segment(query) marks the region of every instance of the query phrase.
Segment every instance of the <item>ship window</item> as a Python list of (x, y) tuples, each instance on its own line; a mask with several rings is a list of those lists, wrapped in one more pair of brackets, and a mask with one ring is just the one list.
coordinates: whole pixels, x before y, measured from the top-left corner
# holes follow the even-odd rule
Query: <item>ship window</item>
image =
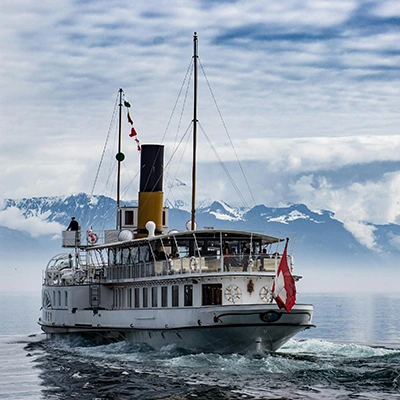
[(119, 308), (120, 306), (120, 299), (119, 295), (120, 295), (119, 289), (114, 289), (113, 292), (113, 308)]
[(135, 212), (126, 210), (125, 213), (125, 225), (129, 225), (133, 226), (134, 224), (134, 213)]
[(179, 305), (179, 286), (177, 285), (173, 285), (172, 288), (172, 307), (178, 307)]
[(134, 291), (135, 296), (134, 301), (135, 308), (139, 308), (140, 307), (140, 303), (139, 301), (140, 297), (139, 295), (140, 293), (139, 288), (135, 288)]
[(69, 306), (68, 305), (68, 293), (69, 292), (65, 291), (65, 307)]
[(184, 306), (192, 306), (193, 304), (193, 285), (185, 285), (184, 288), (184, 296), (185, 294), (184, 301)]
[(206, 284), (202, 286), (202, 305), (221, 305), (222, 303), (222, 284)]
[(148, 289), (149, 288), (145, 287), (143, 289), (143, 308), (147, 308), (148, 306)]
[(122, 289), (119, 289), (118, 292), (118, 297), (119, 295), (118, 302), (118, 308), (122, 308), (123, 306), (123, 293)]
[(131, 308), (132, 308), (133, 305), (132, 300), (132, 288), (129, 288), (128, 293), (128, 307)]
[(168, 305), (167, 296), (168, 292), (168, 288), (167, 286), (163, 286), (162, 288), (161, 286), (161, 306), (163, 307), (167, 307)]
[(163, 210), (162, 215), (162, 225), (165, 226), (166, 224), (166, 214), (165, 210)]
[(61, 307), (61, 291), (58, 291), (58, 306)]
[(157, 287), (152, 287), (152, 307), (157, 307), (158, 305), (158, 304)]

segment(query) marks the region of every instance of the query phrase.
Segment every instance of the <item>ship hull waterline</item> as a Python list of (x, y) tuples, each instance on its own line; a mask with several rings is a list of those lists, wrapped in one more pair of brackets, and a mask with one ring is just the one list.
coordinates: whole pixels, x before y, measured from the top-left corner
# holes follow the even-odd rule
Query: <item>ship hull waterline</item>
[[(277, 350), (290, 339), (301, 331), (315, 326), (311, 322), (313, 309), (311, 305), (304, 305), (298, 304), (292, 310), (289, 314), (273, 306), (259, 307), (228, 307), (208, 308), (190, 317), (198, 318), (196, 324), (183, 326), (165, 324), (161, 326), (154, 323), (157, 319), (151, 312), (134, 317), (131, 310), (121, 310), (117, 312), (120, 321), (134, 321), (126, 325), (114, 323), (112, 326), (107, 324), (107, 313), (111, 313), (115, 322), (115, 310), (100, 310), (96, 313), (91, 310), (82, 310), (79, 320), (93, 323), (66, 323), (70, 318), (66, 315), (63, 323), (54, 323), (50, 325), (40, 322), (42, 329), (49, 338), (61, 337), (67, 334), (75, 334), (92, 338), (98, 343), (116, 342), (124, 340), (128, 342), (145, 344), (158, 351), (167, 346), (174, 346), (193, 352), (208, 352), (224, 354), (234, 353), (273, 352)], [(275, 322), (264, 322), (265, 318), (279, 319)], [(101, 314), (102, 323), (98, 322)], [(65, 314), (70, 314), (67, 310)]]

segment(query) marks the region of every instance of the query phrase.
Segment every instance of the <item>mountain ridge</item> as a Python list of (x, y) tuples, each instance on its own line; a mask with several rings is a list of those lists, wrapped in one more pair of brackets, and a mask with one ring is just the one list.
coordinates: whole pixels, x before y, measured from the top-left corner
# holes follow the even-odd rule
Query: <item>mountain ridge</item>
[[(208, 205), (204, 204), (196, 210), (196, 219), (198, 228), (211, 227), (222, 229), (242, 230), (260, 232), (283, 238), (291, 237), (291, 247), (295, 246), (296, 255), (302, 260), (308, 260), (310, 253), (314, 260), (320, 257), (333, 264), (348, 262), (360, 264), (371, 264), (371, 260), (388, 256), (399, 257), (400, 239), (400, 226), (395, 224), (379, 225), (370, 224), (369, 228), (373, 229), (377, 244), (377, 249), (371, 249), (360, 243), (345, 227), (343, 223), (335, 218), (335, 214), (328, 210), (311, 211), (305, 204), (292, 204), (282, 207), (268, 207), (262, 204), (251, 207), (234, 207), (223, 201), (212, 200)], [(83, 230), (91, 229), (102, 230), (115, 228), (116, 201), (109, 197), (101, 195), (90, 196), (84, 193), (68, 196), (50, 196), (16, 199), (3, 199), (3, 206), (0, 212), (0, 239), (6, 246), (0, 246), (0, 256), (9, 257), (12, 252), (19, 254), (22, 248), (35, 253), (59, 251), (61, 231), (67, 227), (72, 216), (78, 220)], [(182, 207), (169, 207), (169, 229), (185, 229), (186, 222), (190, 219), (190, 213)], [(121, 206), (136, 205), (136, 200), (121, 202)]]

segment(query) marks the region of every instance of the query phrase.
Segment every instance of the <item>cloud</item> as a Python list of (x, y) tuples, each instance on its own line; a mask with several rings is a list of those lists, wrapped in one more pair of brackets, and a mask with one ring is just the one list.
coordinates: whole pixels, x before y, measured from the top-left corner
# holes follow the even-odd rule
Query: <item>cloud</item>
[(297, 192), (299, 197), (308, 199), (306, 203), (315, 208), (321, 208), (322, 204), (328, 205), (327, 209), (334, 211), (337, 218), (342, 221), (350, 220), (365, 221), (371, 222), (375, 224), (380, 224), (395, 223), (400, 213), (400, 206), (397, 199), (400, 194), (399, 184), (400, 176), (400, 172), (396, 172), (383, 175), (376, 180), (370, 180), (363, 183), (354, 182), (342, 187), (333, 187), (329, 182), (328, 178), (319, 178), (316, 182), (312, 176), (302, 177), (291, 185), (294, 194)]
[(8, 228), (28, 232), (33, 238), (38, 237), (42, 235), (47, 235), (58, 234), (63, 228), (59, 223), (55, 222), (49, 222), (45, 221), (46, 215), (45, 213), (40, 216), (31, 216), (26, 218), (22, 213), (23, 212), (16, 207), (11, 207), (0, 211), (0, 225)]
[(395, 235), (391, 232), (389, 232), (388, 235), (388, 240), (389, 244), (398, 250), (400, 250), (400, 236), (396, 235)]
[(369, 249), (372, 250), (380, 251), (379, 247), (377, 246), (376, 239), (374, 236), (375, 227), (369, 224), (358, 221), (349, 218), (344, 221), (344, 226), (355, 238), (360, 243)]
[(342, 187), (333, 186), (327, 177), (320, 177), (316, 180), (313, 175), (303, 176), (291, 185), (292, 197), (304, 200), (309, 207), (316, 209), (327, 209), (335, 212), (335, 218), (343, 222), (346, 229), (350, 231), (359, 242), (368, 248), (379, 251), (374, 234), (374, 228), (370, 223), (377, 224), (397, 223), (400, 213), (400, 206), (397, 199), (400, 194), (399, 184), (400, 180), (400, 172), (391, 172), (362, 183), (354, 182)]
[[(15, 198), (88, 192), (92, 189), (105, 137), (116, 133), (114, 107), (118, 90), (122, 86), (132, 106), (131, 113), (142, 143), (161, 142), (192, 54), (192, 34), (198, 30), (200, 63), (199, 74), (199, 200), (216, 196), (223, 200), (240, 198), (226, 177), (215, 175), (221, 168), (203, 135), (203, 129), (228, 167), (231, 178), (242, 190), (248, 204), (252, 206), (251, 186), (256, 202), (275, 205), (287, 202), (303, 202), (316, 209), (332, 209), (364, 242), (374, 245), (373, 233), (364, 222), (385, 223), (399, 219), (396, 163), (400, 148), (398, 103), (400, 72), (398, 57), (400, 53), (399, 8), (397, 2), (387, 0), (363, 2), (355, 0), (266, 2), (262, 0), (209, 2), (202, 1), (166, 3), (161, 1), (147, 2), (79, 2), (67, 0), (61, 4), (21, 0), (16, 2), (6, 1), (0, 13), (0, 54), (2, 61), (0, 72), (2, 118), (0, 122), (0, 190), (3, 197)], [(133, 182), (138, 171), (139, 157), (125, 125), (123, 129), (124, 185), (129, 186), (126, 197), (136, 197), (137, 185)], [(191, 89), (183, 86), (186, 109), (179, 100), (165, 144), (170, 155), (179, 124), (184, 131), (192, 120)], [(114, 196), (116, 142), (110, 139), (110, 148), (95, 190)], [(190, 184), (190, 156), (183, 156), (178, 176), (170, 171), (171, 176)], [(225, 126), (236, 149), (235, 155), (225, 134)], [(369, 167), (369, 174), (361, 173), (361, 166)], [(236, 165), (236, 156), (241, 160), (241, 167)], [(203, 71), (212, 88), (210, 92)], [(225, 125), (220, 125), (220, 111)], [(244, 181), (242, 167), (248, 176)], [(214, 98), (219, 106), (215, 112)], [(372, 165), (379, 169), (374, 175)]]
[[(382, 136), (372, 136), (324, 137), (278, 138), (277, 137), (258, 139), (251, 139), (235, 140), (235, 146), (242, 160), (265, 160), (274, 171), (295, 172), (312, 172), (317, 170), (336, 169), (347, 165), (367, 163), (378, 161), (398, 160), (398, 153), (400, 149), (400, 135)], [(235, 160), (233, 150), (228, 149), (224, 154), (226, 159)]]

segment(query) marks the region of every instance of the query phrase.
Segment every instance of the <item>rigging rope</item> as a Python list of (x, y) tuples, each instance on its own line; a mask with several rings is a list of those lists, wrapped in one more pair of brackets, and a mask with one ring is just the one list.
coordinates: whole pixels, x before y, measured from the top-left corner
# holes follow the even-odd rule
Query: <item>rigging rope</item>
[[(255, 207), (257, 204), (254, 195), (245, 173), (241, 162), (240, 161), (227, 127), (213, 92), (207, 76), (204, 69), (200, 59), (199, 58), (199, 63), (205, 79), (209, 90), (213, 100), (226, 134), (228, 138), (236, 159), (249, 192), (254, 205)], [(254, 221), (257, 221), (257, 226), (258, 224), (260, 228), (259, 222), (251, 208), (247, 204), (245, 201), (244, 204), (249, 210), (250, 215)], [(228, 171), (222, 160), (218, 157), (219, 161), (221, 165), (226, 173)], [(230, 179), (236, 191), (239, 196), (239, 189), (236, 184), (233, 182), (231, 176)], [(244, 199), (240, 192), (240, 198), (244, 200)]]
[[(172, 195), (174, 197), (172, 190), (173, 187), (180, 168), (182, 164), (183, 158), (187, 147), (189, 143), (190, 135), (187, 135), (187, 131), (188, 132), (191, 125), (191, 122), (187, 129), (184, 136), (187, 136), (187, 140), (185, 142), (183, 150), (178, 164), (175, 173), (171, 179), (171, 183), (172, 182), (166, 195), (167, 198)], [(190, 203), (190, 199), (186, 194), (182, 192), (182, 193), (186, 198), (188, 202), (189, 203)], [(167, 167), (165, 168), (165, 172), (169, 177), (170, 175), (168, 172), (168, 168)], [(182, 139), (181, 143), (183, 141), (183, 137)], [(169, 162), (173, 159), (171, 158)]]
[[(179, 125), (177, 129), (177, 133), (175, 138), (174, 145), (175, 145), (181, 121), (183, 110), (186, 103), (187, 94), (189, 85), (190, 79), (192, 75), (192, 66), (193, 60), (190, 61), (192, 62), (190, 62), (183, 81), (176, 100), (172, 111), (165, 130), (161, 140), (161, 143), (163, 143), (168, 130), (172, 120), (172, 118), (174, 114), (186, 80), (188, 79), (188, 81), (186, 93), (184, 103), (182, 107), (181, 117), (180, 120)], [(190, 71), (190, 75), (189, 79), (187, 78), (189, 73)]]
[[(207, 140), (214, 153), (214, 154), (218, 161), (228, 178), (239, 197), (245, 207), (246, 206), (250, 211), (250, 208), (232, 176), (229, 171), (225, 164), (222, 160), (217, 151), (215, 147), (212, 143), (209, 137), (206, 133), (201, 124), (199, 123), (200, 128), (202, 132)], [(258, 228), (262, 230), (264, 228), (260, 225), (260, 221), (252, 214), (254, 213), (250, 213), (251, 216), (253, 220), (258, 227)]]
[(91, 199), (93, 195), (97, 181), (101, 167), (104, 157), (107, 146), (111, 131), (112, 127), (115, 126), (115, 121), (117, 113), (118, 105), (118, 93), (117, 95), (111, 121), (109, 127), (108, 132), (103, 150), (102, 154), (96, 174), (94, 182), (91, 193), (90, 198)]
[[(234, 154), (235, 158), (245, 182), (249, 193), (251, 197), (253, 204), (256, 205), (256, 201), (253, 192), (245, 174), (243, 166), (240, 161), (227, 127), (206, 74), (203, 65), (198, 57), (201, 69), (220, 119)], [(162, 143), (164, 141), (171, 122), (186, 82), (186, 89), (181, 111), (177, 130), (174, 142), (175, 147), (177, 140), (188, 95), (189, 87), (193, 72), (193, 58), (192, 58), (187, 70), (174, 106), (162, 139)], [(261, 231), (265, 231), (264, 227), (260, 225), (260, 220), (256, 218), (254, 213), (244, 197), (232, 176), (213, 145), (210, 139), (205, 132), (203, 127), (201, 127), (202, 131), (214, 153), (218, 161), (244, 206), (249, 209), (249, 215)], [(168, 166), (173, 158), (183, 139), (183, 136), (180, 142), (173, 152), (164, 170), (166, 174), (170, 176), (168, 172)], [(174, 183), (183, 159), (183, 153), (173, 176), (172, 186)], [(171, 185), (166, 197), (173, 196), (172, 191), (172, 187)], [(187, 142), (185, 143), (185, 150), (187, 146)], [(185, 137), (188, 131), (188, 129), (184, 135)]]
[[(87, 221), (86, 220), (87, 216), (86, 215), (90, 204), (92, 200), (94, 195), (94, 191), (98, 180), (101, 168), (103, 162), (107, 147), (110, 136), (111, 135), (112, 127), (115, 126), (115, 122), (117, 114), (118, 104), (118, 94), (117, 94), (111, 119), (102, 153), (96, 173), (94, 181), (91, 192), (89, 196), (88, 207), (84, 207), (81, 216), (81, 226), (85, 226)], [(87, 225), (91, 225), (89, 222)]]

